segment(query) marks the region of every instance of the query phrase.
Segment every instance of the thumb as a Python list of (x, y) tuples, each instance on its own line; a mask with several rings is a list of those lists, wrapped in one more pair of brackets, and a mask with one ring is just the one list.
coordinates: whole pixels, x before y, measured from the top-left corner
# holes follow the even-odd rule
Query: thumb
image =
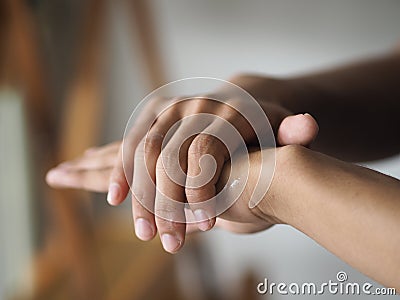
[(292, 115), (284, 118), (279, 127), (278, 131), (277, 140), (279, 145), (281, 146), (293, 144), (308, 146), (314, 141), (317, 136), (319, 129), (319, 127), (316, 121), (310, 114), (306, 113), (307, 114), (302, 114)]

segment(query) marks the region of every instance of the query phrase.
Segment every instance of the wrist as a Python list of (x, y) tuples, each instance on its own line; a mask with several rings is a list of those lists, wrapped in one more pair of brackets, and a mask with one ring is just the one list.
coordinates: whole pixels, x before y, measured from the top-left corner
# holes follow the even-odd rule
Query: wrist
[(304, 171), (310, 171), (304, 168), (308, 155), (307, 153), (309, 150), (301, 146), (295, 145), (281, 147), (276, 149), (276, 163), (274, 175), (270, 187), (260, 203), (256, 207), (252, 209), (253, 213), (265, 220), (271, 222), (272, 219), (275, 223), (282, 224), (295, 225), (298, 219), (302, 214), (302, 210), (306, 208), (306, 201), (298, 201), (303, 198), (304, 187), (309, 185), (306, 181), (310, 178), (304, 175)]

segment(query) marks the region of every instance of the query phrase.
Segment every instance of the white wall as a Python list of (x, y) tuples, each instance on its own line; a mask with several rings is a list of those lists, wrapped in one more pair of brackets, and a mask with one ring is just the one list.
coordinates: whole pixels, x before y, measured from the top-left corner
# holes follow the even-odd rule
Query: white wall
[[(226, 78), (235, 73), (245, 71), (258, 72), (283, 76), (310, 71), (390, 49), (400, 37), (400, 1), (347, 1), (343, 0), (335, 1), (254, 1), (220, 0), (191, 1), (177, 0), (152, 0), (156, 13), (162, 50), (168, 73), (168, 80), (197, 76), (206, 76)], [(217, 231), (205, 234), (204, 239), (218, 270), (222, 282), (230, 289), (239, 272), (251, 266), (257, 269), (261, 281), (265, 276), (274, 281), (299, 282), (314, 280), (318, 282), (334, 279), (338, 271), (345, 270), (352, 281), (361, 282), (369, 280), (339, 260), (302, 234), (286, 226), (277, 226), (269, 231), (252, 236), (239, 236)], [(113, 63), (110, 67), (110, 107), (106, 122), (106, 140), (121, 138), (123, 128), (129, 115), (129, 108), (148, 92), (146, 82), (141, 73), (141, 56), (137, 46), (129, 41), (136, 31), (128, 31), (123, 20), (124, 12), (114, 7), (114, 18), (110, 48), (113, 54)], [(400, 158), (369, 165), (382, 171), (400, 177)], [(271, 299), (279, 298), (274, 295)]]
[(0, 298), (17, 294), (21, 296), (28, 295), (32, 290), (32, 276), (27, 267), (34, 250), (34, 243), (32, 233), (32, 203), (34, 203), (32, 193), (30, 159), (30, 145), (27, 138), (27, 127), (25, 122), (24, 97), (16, 91), (0, 85), (0, 202)]

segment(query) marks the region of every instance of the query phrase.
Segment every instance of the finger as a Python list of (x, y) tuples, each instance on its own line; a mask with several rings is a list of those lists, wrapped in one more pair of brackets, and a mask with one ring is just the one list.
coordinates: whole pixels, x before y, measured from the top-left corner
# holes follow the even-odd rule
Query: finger
[(124, 201), (129, 191), (129, 185), (132, 181), (133, 170), (134, 166), (134, 155), (137, 145), (146, 133), (147, 130), (155, 118), (155, 112), (146, 111), (141, 114), (141, 116), (125, 137), (125, 138), (119, 149), (118, 155), (113, 168), (110, 178), (107, 200), (111, 205), (117, 205)]
[[(122, 159), (123, 153), (123, 145), (121, 145), (113, 168), (110, 176), (107, 196), (107, 200), (110, 205), (117, 205), (124, 201), (129, 191), (129, 183), (128, 185), (129, 178), (125, 178), (124, 167), (124, 160)], [(129, 145), (135, 149), (136, 145), (134, 141)], [(127, 164), (133, 166), (133, 162), (126, 161)]]
[(74, 170), (58, 169), (54, 169), (48, 172), (46, 176), (46, 181), (50, 186), (58, 188), (68, 188), (81, 189), (89, 191), (100, 192), (106, 192), (107, 190), (109, 179), (111, 172), (111, 167), (106, 169), (96, 170)]
[(156, 233), (156, 229), (154, 215), (150, 212), (154, 210), (155, 192), (155, 188), (156, 172), (155, 174), (156, 163), (160, 153), (163, 139), (169, 128), (173, 125), (175, 117), (169, 115), (162, 118), (160, 117), (139, 144), (135, 151), (134, 166), (135, 164), (132, 186), (132, 209), (136, 235), (141, 239), (146, 241), (152, 239)]
[(161, 151), (161, 148), (164, 137), (169, 129), (176, 121), (180, 115), (172, 108), (158, 116), (157, 120), (138, 146), (135, 153), (132, 188), (133, 193), (132, 202), (132, 209), (135, 226), (136, 235), (143, 240), (149, 240), (153, 238), (156, 232), (155, 219), (151, 211), (154, 211), (155, 191), (155, 184), (156, 176), (155, 171), (157, 159)]
[[(164, 248), (167, 252), (176, 253), (184, 244), (186, 227), (185, 220), (185, 215), (183, 205), (185, 201), (185, 194), (184, 190), (186, 166), (186, 156), (187, 150), (180, 151), (180, 145), (182, 140), (181, 135), (183, 130), (189, 129), (189, 127), (181, 125), (162, 151), (156, 162), (156, 182), (157, 184), (155, 202), (155, 219), (161, 240)], [(182, 147), (188, 147), (187, 143)]]
[[(145, 201), (154, 201), (148, 207), (154, 204), (155, 220), (164, 249), (170, 253), (174, 253), (182, 247), (185, 237), (185, 217), (183, 207), (172, 207), (170, 198), (173, 202), (177, 201), (181, 203), (185, 202), (184, 186), (185, 182), (185, 175), (181, 169), (180, 163), (186, 163), (186, 154), (180, 161), (179, 156), (180, 143), (185, 139), (186, 135), (182, 132), (182, 127), (185, 130), (194, 129), (190, 126), (182, 126), (180, 122), (176, 122), (181, 118), (180, 111), (184, 106), (182, 102), (176, 102), (175, 105), (163, 113), (157, 120), (147, 135), (142, 147), (144, 159), (135, 159), (134, 182), (135, 195)], [(177, 169), (181, 170), (181, 179), (179, 184), (170, 179), (171, 172)], [(164, 163), (160, 155), (163, 143), (165, 146), (165, 152), (167, 159)], [(187, 153), (188, 142), (185, 149), (182, 153)], [(141, 213), (144, 211), (140, 207), (136, 206)], [(154, 184), (157, 181), (157, 188), (156, 190)], [(150, 176), (142, 176), (147, 173)], [(138, 198), (133, 200), (137, 203)], [(138, 212), (134, 211), (135, 217)], [(187, 166), (182, 166), (185, 170)], [(183, 139), (180, 134), (184, 135)], [(172, 154), (175, 154), (172, 159)]]
[[(132, 211), (135, 227), (135, 232), (137, 237), (142, 240), (147, 241), (153, 238), (156, 233), (154, 215), (147, 210), (146, 207), (150, 209), (154, 207), (155, 187), (151, 177), (152, 172), (147, 170), (145, 157), (146, 149), (148, 145), (146, 141), (148, 137), (144, 137), (136, 149), (134, 161), (135, 168), (134, 169), (132, 187)], [(153, 149), (151, 154), (157, 157), (160, 150)], [(153, 138), (151, 147), (155, 144)]]
[[(132, 196), (132, 212), (134, 220), (135, 232), (136, 236), (140, 239), (144, 241), (148, 241), (154, 238), (157, 231), (154, 217), (153, 213), (145, 208), (133, 194)], [(148, 201), (147, 199), (142, 199), (143, 202)], [(154, 202), (154, 199), (151, 201)]]
[(185, 192), (186, 176), (188, 153), (189, 146), (197, 134), (206, 128), (212, 122), (211, 118), (202, 117), (202, 115), (193, 115), (181, 120), (178, 128), (163, 149), (157, 161), (156, 170), (156, 180), (157, 184), (155, 205), (156, 209), (156, 223), (165, 249), (170, 252), (176, 252), (183, 245), (185, 234), (185, 223), (184, 203), (186, 199)]
[(289, 116), (284, 119), (279, 126), (277, 142), (282, 146), (292, 144), (296, 144), (305, 146), (309, 146), (314, 140), (317, 137), (319, 129), (318, 125), (315, 119), (309, 114), (296, 114), (298, 115)]
[(220, 176), (223, 165), (228, 156), (228, 152), (225, 146), (217, 137), (221, 135), (220, 131), (224, 129), (218, 126), (218, 122), (214, 122), (193, 140), (188, 151), (188, 160), (187, 179), (185, 191), (187, 200), (190, 205), (195, 217), (198, 222), (198, 226), (200, 230), (205, 231), (210, 229), (214, 226), (215, 222), (216, 211), (215, 198), (202, 205), (202, 203), (213, 198), (216, 194), (216, 185)]
[(157, 98), (148, 103), (141, 112), (138, 119), (125, 137), (119, 151), (117, 160), (110, 177), (109, 189), (107, 197), (107, 201), (112, 205), (118, 205), (125, 199), (129, 191), (129, 185), (132, 181), (134, 162), (134, 154), (138, 144), (156, 119), (159, 112), (160, 112), (168, 105), (170, 101), (166, 101), (162, 98)]
[(121, 143), (121, 141), (116, 141), (111, 143), (110, 143), (103, 146), (98, 146), (89, 148), (85, 150), (84, 155), (101, 155), (105, 153), (113, 152), (117, 152)]
[(196, 233), (202, 231), (198, 228), (197, 224), (192, 223), (188, 223), (187, 225), (186, 223), (186, 235)]
[(86, 154), (74, 160), (65, 162), (57, 166), (57, 168), (69, 169), (70, 170), (76, 169), (81, 170), (94, 170), (106, 168), (110, 168), (114, 166), (118, 155), (118, 150), (120, 143), (112, 146), (112, 148), (102, 149), (98, 152), (91, 152), (90, 154)]
[(176, 159), (176, 156), (166, 148), (167, 150), (161, 152), (156, 164), (156, 181), (157, 185), (155, 201), (155, 220), (164, 249), (168, 252), (175, 253), (182, 247), (185, 239), (185, 232), (186, 228), (185, 221), (184, 207), (173, 204), (185, 202), (185, 196), (183, 187), (170, 179), (169, 176), (177, 168), (176, 163), (172, 160)]

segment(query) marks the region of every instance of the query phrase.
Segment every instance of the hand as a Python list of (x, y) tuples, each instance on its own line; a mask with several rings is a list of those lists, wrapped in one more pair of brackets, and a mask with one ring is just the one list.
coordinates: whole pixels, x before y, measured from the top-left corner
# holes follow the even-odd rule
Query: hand
[[(74, 160), (62, 163), (48, 172), (46, 178), (47, 183), (51, 186), (57, 188), (72, 188), (98, 192), (107, 192), (110, 175), (118, 157), (118, 152), (121, 142), (118, 141), (101, 147), (93, 148), (86, 150), (82, 156)], [(227, 211), (216, 219), (216, 224), (219, 228), (236, 233), (252, 233), (264, 230), (277, 222), (272, 215), (270, 221), (266, 221), (254, 215), (248, 208), (248, 196), (251, 192), (255, 179), (250, 175), (245, 190), (240, 199)], [(259, 155), (255, 152), (250, 153), (250, 162), (252, 165), (253, 174), (257, 174), (257, 168), (259, 160)], [(226, 165), (223, 171), (221, 180), (217, 185), (218, 188), (224, 187), (226, 178), (226, 173), (229, 172), (229, 165)], [(156, 232), (156, 227), (153, 232), (148, 236), (144, 236), (136, 229), (137, 236), (143, 240), (149, 240), (149, 236), (153, 238)], [(191, 224), (187, 226), (186, 232), (189, 233), (199, 230), (196, 224)]]
[(51, 186), (55, 188), (67, 188), (80, 189), (95, 192), (105, 193), (108, 189), (110, 175), (113, 168), (117, 163), (118, 159), (118, 152), (121, 144), (120, 140), (106, 145), (88, 149), (79, 157), (73, 160), (62, 163), (48, 171), (46, 178), (46, 182)]
[[(166, 159), (171, 165), (162, 164), (161, 153), (163, 138), (174, 123), (190, 115), (202, 113), (213, 113), (230, 122), (241, 134), (247, 145), (251, 145), (255, 140), (256, 136), (247, 122), (236, 110), (227, 105), (204, 98), (184, 101), (169, 108), (157, 117), (156, 121), (147, 134), (145, 124), (154, 118), (172, 100), (162, 100), (151, 103), (140, 116), (132, 131), (126, 136), (124, 154), (125, 169), (132, 170), (133, 179), (125, 177), (123, 162), (118, 160), (111, 173), (109, 189), (107, 198), (110, 204), (117, 205), (125, 199), (129, 190), (128, 182), (132, 182), (132, 204), (135, 223), (143, 239), (151, 239), (157, 226), (160, 234), (169, 238), (172, 234), (176, 236), (176, 240), (182, 240), (185, 232), (185, 223), (168, 221), (157, 216), (168, 210), (168, 204), (159, 195), (163, 194), (182, 203), (186, 201), (190, 204), (198, 203), (213, 197), (216, 192), (216, 183), (219, 179), (224, 164), (229, 158), (228, 152), (224, 146), (213, 134), (223, 131), (217, 121), (210, 124), (200, 124), (200, 133), (194, 135), (183, 143), (186, 131), (198, 125), (190, 121), (182, 124), (174, 133), (163, 150), (164, 157), (169, 158), (177, 154), (179, 149), (180, 162)], [(277, 141), (279, 145), (294, 144), (308, 145), (316, 136), (318, 128), (314, 119), (309, 115), (302, 115), (290, 116), (291, 112), (279, 105), (266, 100), (275, 98), (285, 88), (279, 85), (279, 92), (277, 86), (278, 81), (265, 80), (263, 86), (266, 91), (263, 95), (257, 91), (259, 103), (268, 116), (274, 131), (279, 132)], [(191, 189), (172, 181), (168, 171), (177, 169), (176, 164), (181, 166), (188, 176), (193, 177), (200, 173), (199, 158), (207, 154), (211, 155), (216, 162), (216, 171), (212, 179), (200, 188)], [(214, 211), (194, 211), (199, 220), (198, 227), (204, 231), (212, 228), (215, 222)], [(241, 85), (241, 78), (236, 78), (234, 82), (251, 93), (254, 87), (253, 83), (247, 76)], [(155, 215), (142, 206), (143, 202), (149, 203), (147, 207), (154, 207)], [(174, 242), (170, 242), (170, 249), (179, 245)], [(182, 219), (179, 215), (170, 219)], [(142, 175), (149, 172), (150, 178)], [(153, 185), (157, 181), (157, 192)], [(122, 158), (122, 147), (119, 152)]]
[[(398, 282), (400, 266), (399, 251), (400, 240), (397, 234), (400, 225), (399, 220), (400, 204), (399, 200), (400, 182), (396, 179), (368, 169), (341, 161), (296, 145), (276, 148), (276, 167), (274, 177), (267, 193), (257, 207), (249, 210), (248, 201), (256, 180), (257, 169), (260, 165), (260, 151), (250, 153), (251, 172), (245, 189), (240, 198), (224, 213), (217, 218), (216, 225), (226, 230), (239, 233), (248, 233), (263, 230), (277, 223), (285, 223), (304, 233), (347, 263), (386, 286), (400, 288)], [(100, 191), (107, 191), (107, 179), (111, 172), (112, 162), (116, 157), (118, 148), (113, 145), (91, 150), (75, 161), (58, 167), (48, 173), (47, 180), (52, 186), (78, 187)], [(226, 175), (230, 172), (228, 164), (223, 169), (217, 187), (225, 186)], [(195, 230), (197, 225), (188, 225), (187, 231)]]
[[(49, 185), (54, 187), (75, 188), (99, 192), (106, 192), (108, 187), (109, 178), (115, 165), (119, 163), (118, 152), (120, 148), (121, 142), (116, 142), (102, 147), (88, 149), (82, 156), (74, 160), (61, 164), (48, 172), (46, 179)], [(238, 201), (225, 213), (218, 218), (216, 222), (217, 226), (228, 231), (239, 233), (250, 233), (260, 231), (269, 227), (278, 221), (272, 216), (269, 221), (262, 220), (261, 218), (255, 217), (253, 213), (249, 213), (248, 204), (249, 198), (243, 197)], [(291, 129), (295, 129), (299, 132), (306, 132), (309, 125), (309, 121), (315, 122), (311, 116), (298, 115), (285, 118), (278, 130), (278, 139), (290, 142), (291, 139), (297, 139), (297, 137), (292, 135)], [(139, 226), (135, 226), (136, 233), (139, 238), (143, 240), (151, 240), (155, 235), (157, 230), (155, 226), (151, 227), (151, 231), (147, 232), (140, 229)], [(250, 163), (255, 164), (253, 169), (257, 168), (257, 153), (250, 153)], [(192, 232), (198, 230), (197, 224), (191, 224), (186, 227), (186, 232)], [(250, 176), (246, 190), (251, 189), (253, 180)], [(223, 186), (224, 182), (224, 177), (222, 177), (217, 186)], [(227, 171), (229, 166), (224, 166)], [(248, 193), (243, 193), (243, 195), (248, 195)]]

